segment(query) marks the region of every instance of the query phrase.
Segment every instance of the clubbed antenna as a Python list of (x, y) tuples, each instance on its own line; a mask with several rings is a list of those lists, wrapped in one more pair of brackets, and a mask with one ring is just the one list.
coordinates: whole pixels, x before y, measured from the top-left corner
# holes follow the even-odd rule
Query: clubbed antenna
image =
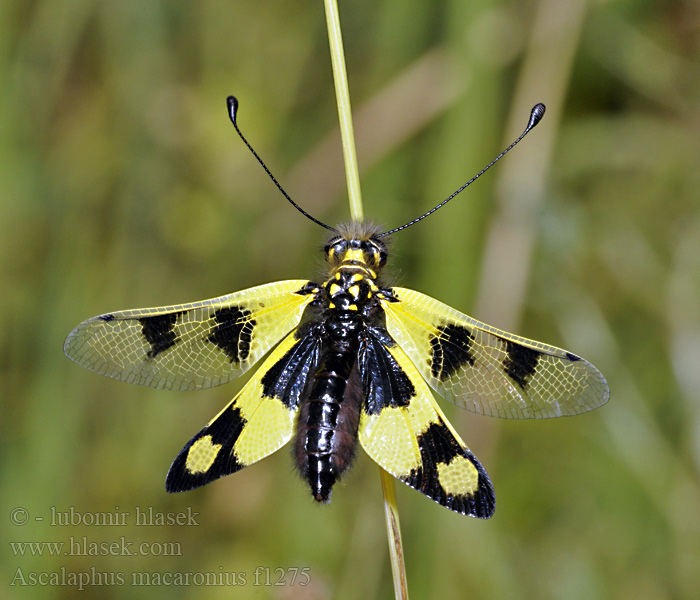
[(422, 220), (436, 211), (461, 192), (482, 175), (516, 145), (538, 124), (544, 115), (545, 111), (545, 105), (541, 103), (537, 103), (532, 109), (527, 127), (519, 137), (484, 168), (477, 174), (451, 195), (436, 206), (421, 216), (401, 226), (378, 235), (381, 237), (392, 234), (402, 230)]
[(227, 105), (230, 119), (236, 131), (244, 143), (264, 169), (267, 174), (275, 185), (290, 203), (305, 216), (315, 223), (331, 231), (336, 231), (334, 228), (327, 225), (309, 214), (293, 201), (289, 195), (285, 191), (241, 132), (237, 124), (237, 120), (238, 100), (233, 96), (227, 97)]

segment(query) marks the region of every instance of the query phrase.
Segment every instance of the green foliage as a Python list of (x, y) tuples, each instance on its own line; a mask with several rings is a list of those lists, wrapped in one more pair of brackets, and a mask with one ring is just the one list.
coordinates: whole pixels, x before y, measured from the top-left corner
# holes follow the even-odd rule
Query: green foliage
[[(316, 276), (322, 232), (287, 205), (237, 139), (224, 111), (228, 93), (240, 97), (240, 126), (293, 198), (322, 221), (348, 218), (322, 4), (232, 2), (43, 0), (0, 4), (0, 381), (3, 411), (0, 467), (3, 586), (21, 572), (123, 572), (125, 585), (89, 587), (86, 597), (386, 598), (392, 594), (378, 473), (363, 453), (328, 507), (316, 507), (294, 474), (287, 451), (199, 491), (169, 496), (162, 489), (167, 467), (185, 442), (231, 398), (237, 386), (177, 394), (132, 387), (82, 371), (63, 356), (60, 345), (71, 328), (89, 316), (114, 310), (198, 300), (278, 279)], [(699, 405), (700, 323), (700, 162), (697, 9), (691, 2), (419, 2), (341, 3), (366, 215), (393, 227), (421, 214), (468, 180), (524, 128), (531, 106), (541, 100), (549, 109), (540, 126), (494, 170), (430, 219), (394, 238), (394, 279), (502, 328), (569, 349), (593, 362), (607, 376), (613, 396), (608, 406), (582, 417), (541, 422), (502, 422), (446, 408), (455, 425), (493, 478), (499, 505), (490, 523), (458, 517), (402, 486), (398, 492), (412, 598), (691, 599), (700, 587)], [(88, 541), (179, 542), (181, 556), (15, 556), (7, 541), (63, 541)], [(246, 573), (245, 586), (130, 586), (132, 573)], [(51, 512), (72, 508), (81, 513), (130, 511), (126, 527), (50, 526)], [(253, 573), (258, 568), (310, 567), (310, 586), (253, 586)], [(136, 506), (162, 512), (198, 511), (198, 526), (136, 526)], [(7, 597), (82, 597), (74, 586), (14, 585)], [(31, 520), (21, 527), (7, 519), (15, 507), (26, 507)]]

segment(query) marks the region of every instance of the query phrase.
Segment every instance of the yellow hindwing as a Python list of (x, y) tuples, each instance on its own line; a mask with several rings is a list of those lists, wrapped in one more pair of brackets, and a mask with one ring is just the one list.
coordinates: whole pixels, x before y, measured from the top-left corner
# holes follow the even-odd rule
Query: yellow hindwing
[(443, 506), (462, 514), (486, 518), (492, 515), (495, 505), (494, 491), (487, 474), (444, 416), (426, 383), (402, 349), (395, 345), (385, 348), (411, 384), (412, 388), (402, 404), (383, 407), (377, 414), (371, 414), (366, 410), (362, 411), (358, 434), (359, 440), (366, 453), (386, 471)]
[(170, 492), (178, 492), (196, 488), (221, 477), (235, 472), (268, 456), (286, 444), (293, 436), (297, 405), (287, 405), (274, 393), (276, 380), (268, 382), (266, 375), (299, 343), (292, 332), (279, 344), (233, 400), (183, 448), (171, 466), (166, 481), (166, 489)]

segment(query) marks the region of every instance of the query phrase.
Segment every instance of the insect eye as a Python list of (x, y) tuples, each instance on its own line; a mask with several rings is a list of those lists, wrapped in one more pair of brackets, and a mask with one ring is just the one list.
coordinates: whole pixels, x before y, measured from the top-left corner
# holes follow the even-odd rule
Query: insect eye
[(332, 263), (336, 262), (340, 260), (344, 254), (346, 250), (347, 244), (345, 240), (333, 240), (327, 244), (324, 250), (326, 255), (327, 260)]
[(387, 257), (386, 253), (383, 248), (375, 244), (370, 242), (365, 247), (365, 253), (371, 254), (372, 260), (376, 267), (381, 267), (385, 264)]

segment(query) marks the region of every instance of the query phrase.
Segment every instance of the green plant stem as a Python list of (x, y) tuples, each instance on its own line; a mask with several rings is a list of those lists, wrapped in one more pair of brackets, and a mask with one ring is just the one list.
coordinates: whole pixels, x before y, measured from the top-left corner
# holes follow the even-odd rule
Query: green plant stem
[(397, 600), (408, 600), (408, 593), (405, 566), (405, 562), (400, 527), (398, 508), (396, 501), (395, 488), (395, 484), (393, 476), (380, 467), (380, 472), (385, 509), (385, 515), (392, 570), (395, 595)]
[(349, 92), (340, 24), (337, 4), (336, 0), (324, 0), (332, 66), (337, 100), (340, 128), (351, 216), (354, 221), (363, 221), (363, 212), (356, 152), (355, 147)]
[[(354, 221), (363, 221), (363, 213), (356, 153), (354, 139), (350, 101), (338, 9), (336, 0), (324, 0), (332, 65), (338, 110), (351, 216)], [(403, 547), (400, 531), (399, 515), (396, 500), (394, 478), (380, 467), (380, 474), (384, 499), (386, 523), (396, 600), (407, 600), (408, 596)]]

